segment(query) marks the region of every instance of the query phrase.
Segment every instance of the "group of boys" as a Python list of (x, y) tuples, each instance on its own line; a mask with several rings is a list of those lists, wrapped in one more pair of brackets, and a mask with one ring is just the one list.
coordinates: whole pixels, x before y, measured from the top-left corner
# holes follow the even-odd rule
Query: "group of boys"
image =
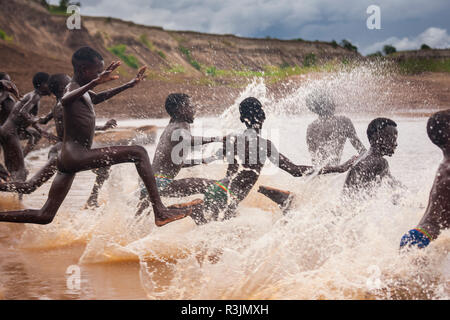
[[(140, 177), (140, 202), (136, 215), (141, 215), (151, 203), (156, 225), (161, 226), (190, 215), (198, 225), (214, 220), (229, 219), (235, 216), (239, 203), (246, 198), (257, 182), (267, 159), (280, 168), (295, 177), (316, 173), (323, 174), (348, 171), (343, 190), (344, 195), (351, 195), (363, 190), (372, 190), (375, 185), (385, 180), (392, 185), (401, 185), (391, 174), (385, 156), (392, 156), (397, 146), (397, 124), (391, 119), (377, 118), (370, 122), (366, 132), (371, 147), (367, 150), (358, 138), (350, 118), (335, 115), (335, 104), (328, 94), (314, 92), (306, 101), (308, 108), (320, 116), (307, 129), (307, 144), (312, 157), (313, 166), (297, 165), (279, 152), (274, 144), (261, 136), (261, 130), (266, 116), (260, 101), (250, 96), (239, 104), (240, 120), (247, 128), (242, 132), (220, 137), (196, 137), (191, 135), (190, 128), (195, 116), (194, 107), (188, 95), (175, 93), (168, 96), (164, 105), (171, 120), (160, 137), (152, 164), (145, 149), (140, 146), (113, 146), (102, 148), (92, 148), (94, 131), (116, 127), (116, 122), (110, 119), (104, 127), (96, 127), (94, 106), (139, 83), (144, 79), (145, 67), (141, 68), (135, 78), (122, 86), (98, 93), (91, 91), (98, 85), (118, 78), (113, 72), (121, 62), (113, 62), (105, 70), (102, 56), (90, 47), (83, 47), (76, 51), (72, 58), (74, 73), (72, 78), (62, 74), (50, 76), (41, 73), (35, 77), (35, 90), (16, 102), (12, 96), (19, 96), (17, 89), (8, 77), (0, 80), (0, 117), (6, 119), (0, 128), (0, 139), (5, 155), (6, 175), (10, 175), (9, 181), (0, 184), (0, 191), (31, 193), (56, 173), (46, 202), (41, 209), (0, 212), (0, 221), (11, 222), (46, 224), (52, 221), (72, 185), (76, 172), (92, 170), (99, 176), (88, 204), (97, 205), (98, 190), (107, 178), (112, 165), (129, 162), (133, 162)], [(426, 126), (430, 140), (444, 152), (444, 159), (439, 168), (430, 195), (428, 208), (418, 226), (407, 233), (401, 240), (401, 247), (415, 246), (422, 248), (426, 246), (449, 226), (450, 197), (449, 170), (450, 143), (449, 139), (450, 109), (432, 114)], [(52, 118), (55, 122), (57, 134), (56, 143), (50, 151), (48, 163), (30, 180), (26, 182), (26, 171), (23, 162), (24, 154), (20, 145), (20, 134), (27, 131), (29, 137), (34, 135), (27, 128), (32, 127), (39, 133), (44, 132), (36, 125), (48, 123)], [(175, 179), (182, 168), (207, 163), (215, 159), (226, 159), (227, 169), (224, 178), (219, 180), (196, 178)], [(207, 159), (187, 159), (186, 148), (179, 148), (181, 144), (189, 147), (200, 144), (221, 143), (222, 147), (215, 156)], [(257, 190), (276, 202), (284, 211), (288, 210), (293, 196), (290, 192), (262, 186)], [(36, 119), (40, 97), (51, 93), (56, 96), (56, 105), (48, 117)], [(166, 208), (159, 197), (183, 197), (203, 194), (205, 199)], [(348, 138), (359, 154), (340, 165), (343, 148)]]

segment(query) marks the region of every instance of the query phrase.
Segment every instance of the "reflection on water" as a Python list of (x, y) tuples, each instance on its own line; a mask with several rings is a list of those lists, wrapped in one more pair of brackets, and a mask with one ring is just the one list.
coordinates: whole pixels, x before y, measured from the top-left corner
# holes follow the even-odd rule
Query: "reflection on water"
[[(418, 223), (425, 209), (431, 185), (441, 157), (440, 151), (429, 142), (425, 132), (426, 118), (401, 118), (390, 115), (398, 123), (399, 145), (395, 155), (388, 159), (392, 174), (408, 186), (408, 191), (401, 193), (383, 187), (374, 199), (362, 203), (344, 204), (340, 202), (340, 192), (346, 175), (332, 175), (321, 177), (294, 178), (269, 166), (263, 170), (259, 183), (293, 191), (296, 195), (293, 211), (284, 218), (273, 203), (253, 189), (248, 198), (240, 205), (238, 218), (197, 227), (189, 218), (159, 228), (154, 227), (152, 216), (135, 219), (134, 212), (137, 201), (137, 174), (132, 164), (116, 166), (100, 195), (102, 206), (96, 210), (82, 210), (94, 180), (92, 172), (80, 172), (63, 206), (52, 224), (48, 226), (0, 224), (0, 295), (7, 299), (312, 299), (448, 299), (450, 295), (449, 279), (450, 271), (449, 255), (450, 231), (446, 231), (426, 249), (399, 256), (398, 247), (401, 236)], [(314, 118), (309, 114), (293, 117), (280, 113), (268, 116), (265, 128), (277, 128), (279, 150), (296, 163), (310, 164), (305, 141), (306, 127)], [(208, 135), (221, 128), (242, 129), (233, 106), (221, 119), (197, 119), (193, 132)], [(221, 163), (183, 169), (179, 178), (194, 176), (219, 179), (226, 169)], [(28, 207), (40, 207), (46, 199), (49, 182), (32, 195), (24, 197), (23, 204)], [(80, 290), (68, 289), (68, 266), (80, 266)], [(359, 138), (368, 146), (365, 130), (371, 118), (360, 115), (354, 121)], [(256, 95), (267, 104), (271, 104), (270, 98), (265, 96), (264, 85), (256, 83), (242, 95)], [(33, 172), (46, 162), (46, 150), (33, 153), (37, 159), (26, 163)], [(19, 205), (14, 196), (2, 194), (2, 205), (7, 208)], [(344, 149), (344, 159), (355, 153), (349, 144)], [(164, 199), (166, 205), (194, 198)], [(149, 120), (144, 124), (164, 125), (167, 120)], [(146, 146), (152, 156), (155, 146)], [(392, 201), (392, 193), (398, 193), (397, 201)], [(211, 151), (217, 146), (207, 146), (206, 151)]]

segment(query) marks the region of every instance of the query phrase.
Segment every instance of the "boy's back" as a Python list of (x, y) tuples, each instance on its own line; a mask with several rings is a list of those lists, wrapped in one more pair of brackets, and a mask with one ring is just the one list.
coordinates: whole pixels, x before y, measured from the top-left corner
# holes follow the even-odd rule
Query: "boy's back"
[(364, 148), (357, 137), (355, 129), (350, 119), (344, 116), (331, 116), (327, 118), (320, 118), (311, 123), (308, 127), (307, 132), (307, 141), (309, 152), (311, 153), (313, 165), (317, 166), (338, 165), (341, 160), (343, 149), (348, 138), (351, 142), (360, 153)]

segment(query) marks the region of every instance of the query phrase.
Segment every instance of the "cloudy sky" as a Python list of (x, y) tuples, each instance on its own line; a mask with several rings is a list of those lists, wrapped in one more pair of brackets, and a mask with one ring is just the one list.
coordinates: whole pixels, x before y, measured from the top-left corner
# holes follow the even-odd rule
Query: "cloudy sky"
[[(398, 50), (418, 49), (424, 42), (434, 48), (450, 48), (450, 0), (275, 0), (108, 0), (74, 0), (82, 2), (81, 15), (110, 16), (142, 24), (162, 27), (169, 30), (190, 30), (204, 32), (263, 38), (267, 36), (283, 39), (301, 38), (307, 40), (321, 40), (326, 41), (347, 39), (357, 46), (359, 51), (364, 54), (372, 53), (381, 49), (386, 44), (394, 45)], [(370, 5), (380, 6), (381, 20), (381, 29), (368, 30), (366, 22), (370, 15), (365, 12)], [(58, 0), (51, 0), (50, 3), (58, 3)]]

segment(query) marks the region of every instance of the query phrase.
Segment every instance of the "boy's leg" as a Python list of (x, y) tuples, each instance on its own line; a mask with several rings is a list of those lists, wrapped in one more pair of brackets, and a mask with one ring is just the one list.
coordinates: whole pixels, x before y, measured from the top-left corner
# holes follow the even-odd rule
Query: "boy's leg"
[(0, 221), (5, 222), (22, 223), (45, 224), (51, 223), (72, 185), (75, 175), (76, 174), (68, 174), (59, 172), (53, 182), (49, 192), (48, 198), (42, 209), (38, 210), (30, 210), (32, 209), (18, 211), (0, 212)]
[(161, 196), (168, 197), (182, 197), (189, 196), (197, 194), (202, 194), (206, 192), (208, 188), (216, 182), (215, 180), (199, 178), (187, 178), (183, 179), (175, 180), (160, 192)]
[(57, 170), (56, 163), (56, 158), (51, 158), (44, 167), (39, 170), (30, 180), (24, 182), (16, 181), (12, 182), (0, 183), (0, 191), (9, 192), (16, 192), (22, 194), (30, 194), (32, 193), (46, 182), (55, 174)]
[(23, 150), (24, 157), (26, 157), (34, 148), (42, 137), (40, 133), (36, 130), (32, 128), (29, 128), (25, 130), (27, 133), (28, 142), (24, 149)]
[(292, 195), (290, 192), (273, 188), (272, 187), (260, 186), (258, 190), (259, 193), (263, 194), (267, 197), (269, 198), (276, 203), (277, 203), (281, 210), (285, 213), (288, 211), (292, 200)]
[(157, 188), (153, 170), (147, 152), (143, 147), (137, 146), (116, 146), (94, 149), (86, 149), (74, 150), (69, 154), (61, 157), (61, 164), (65, 171), (76, 172), (94, 169), (117, 164), (133, 162), (149, 193), (149, 197), (153, 207), (155, 215), (155, 225), (162, 226), (173, 221), (183, 218), (190, 214), (191, 210), (187, 209), (178, 210), (174, 209), (167, 209), (163, 204), (160, 198)]
[(15, 135), (8, 135), (3, 139), (2, 148), (3, 146), (5, 166), (10, 173), (12, 181), (25, 181), (27, 176), (27, 171), (25, 167), (23, 152), (21, 147), (19, 138)]
[(108, 166), (109, 167), (105, 167), (92, 170), (96, 175), (96, 180), (95, 182), (89, 198), (87, 201), (86, 206), (87, 208), (91, 207), (91, 208), (99, 206), (98, 201), (99, 192), (103, 185), (109, 177), (110, 175), (110, 169), (112, 169)]
[[(208, 188), (213, 184), (214, 184), (215, 180), (206, 179), (198, 178), (184, 178), (186, 179), (173, 180), (170, 184), (160, 191), (160, 196), (167, 197), (183, 197), (190, 196), (196, 194), (201, 194), (205, 193)], [(136, 213), (136, 216), (139, 216), (150, 206), (150, 202), (149, 202), (145, 192), (141, 192), (140, 199)], [(198, 217), (198, 208), (194, 208), (194, 212)]]

